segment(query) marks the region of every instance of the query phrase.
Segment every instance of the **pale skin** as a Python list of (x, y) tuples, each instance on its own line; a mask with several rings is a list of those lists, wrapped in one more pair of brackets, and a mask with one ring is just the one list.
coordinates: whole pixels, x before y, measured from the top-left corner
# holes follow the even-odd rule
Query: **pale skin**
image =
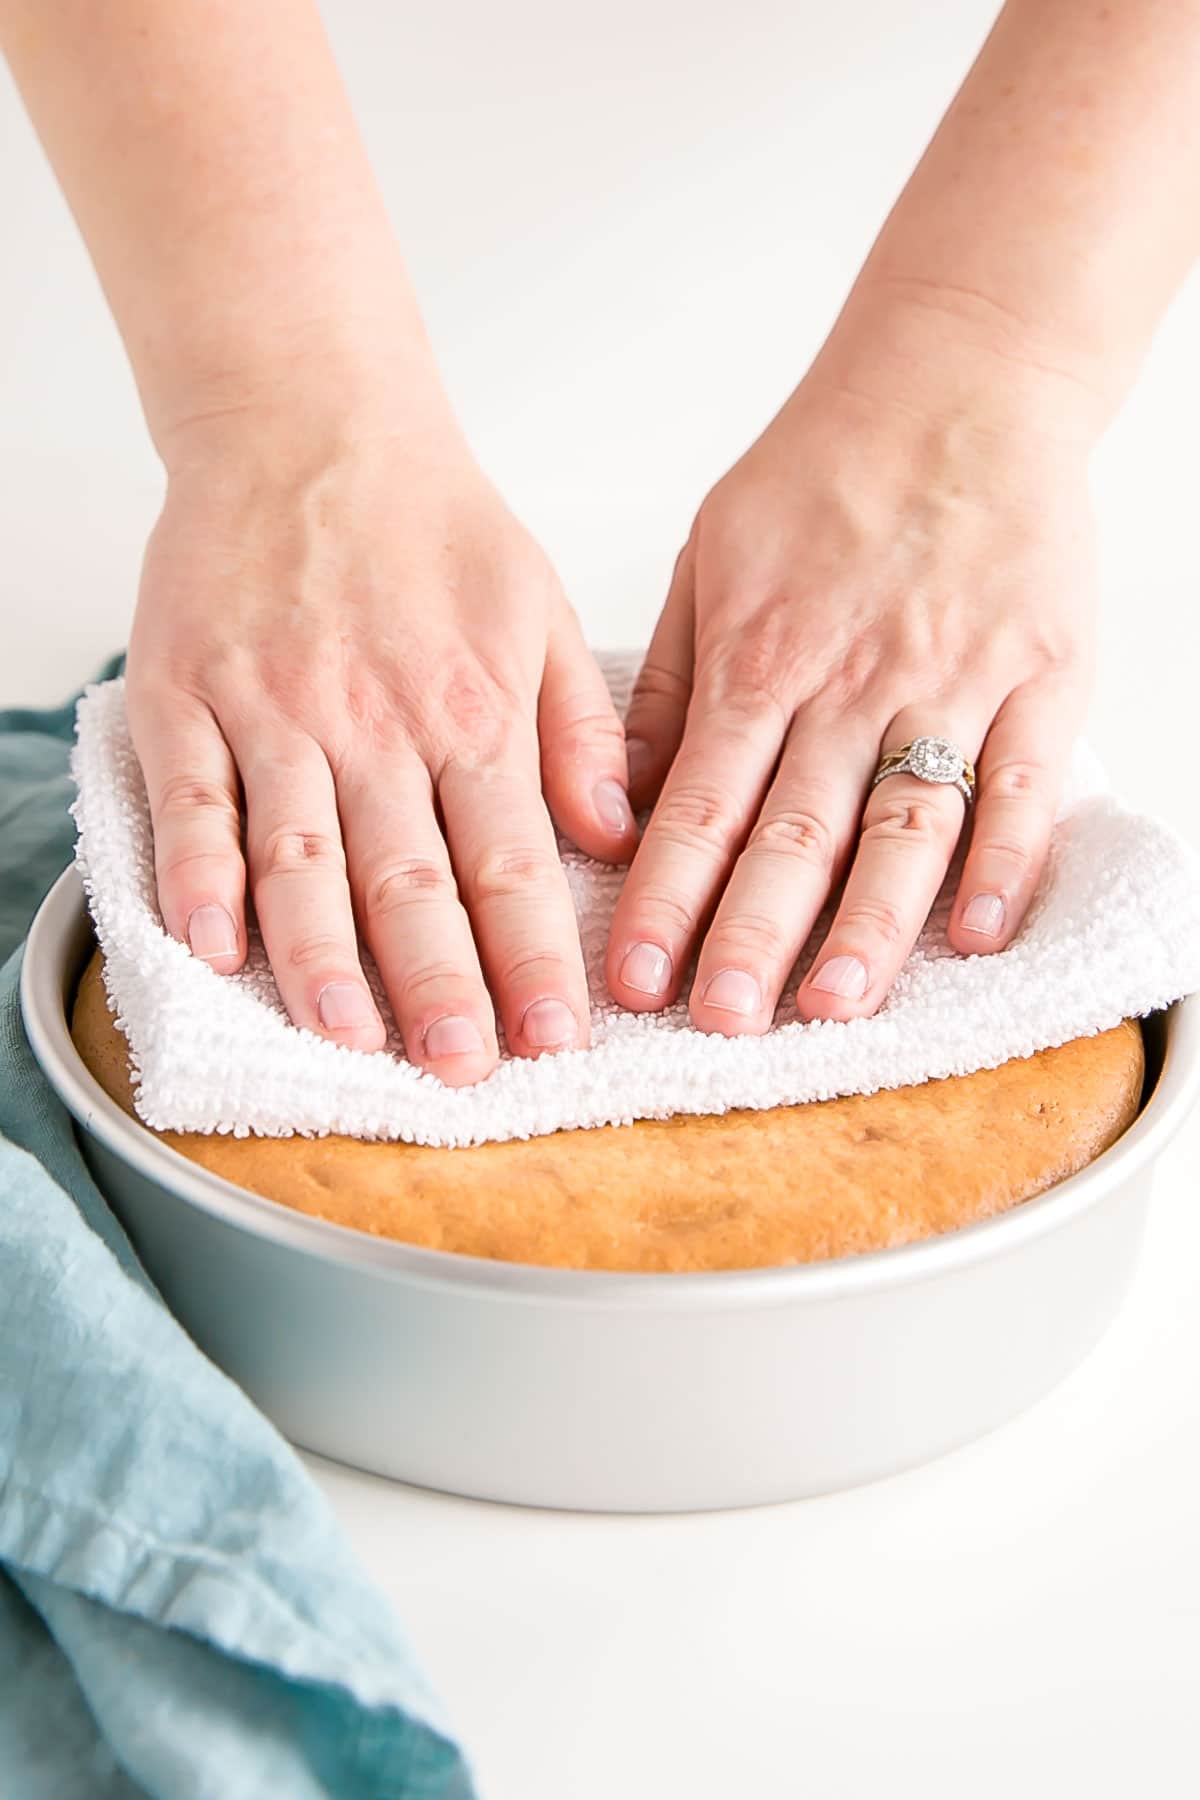
[[(637, 1011), (670, 1004), (698, 953), (689, 1013), (706, 1032), (763, 1032), (830, 893), (836, 913), (795, 998), (802, 1019), (851, 1019), (879, 1008), (924, 923), (965, 823), (960, 794), (903, 775), (868, 786), (881, 753), (920, 733), (949, 736), (975, 761), (979, 786), (948, 931), (961, 954), (1002, 951), (1018, 931), (1042, 869), (1071, 744), (1083, 721), (1092, 677), (1096, 573), (1086, 470), (1200, 238), (1200, 0), (1011, 0), (893, 211), (821, 352), (773, 421), (699, 506), (622, 727), (555, 573), (476, 463), (444, 394), (393, 234), (311, 0), (135, 0), (96, 9), (82, 0), (0, 0), (0, 41), (87, 243), (124, 339), (168, 488), (146, 555), (128, 654), (126, 703), (152, 809), (159, 896), (166, 928), (224, 973), (243, 964), (249, 894), (284, 1003), (295, 1022), (354, 1048), (379, 1049), (386, 1033), (362, 973), (357, 932), (377, 961), (408, 1057), (453, 1085), (482, 1080), (497, 1062), (497, 1013), (513, 1055), (532, 1056), (589, 1042), (584, 966), (552, 825), (595, 858), (631, 864), (612, 925), (606, 975), (614, 998)], [(631, 808), (654, 807), (640, 843)]]

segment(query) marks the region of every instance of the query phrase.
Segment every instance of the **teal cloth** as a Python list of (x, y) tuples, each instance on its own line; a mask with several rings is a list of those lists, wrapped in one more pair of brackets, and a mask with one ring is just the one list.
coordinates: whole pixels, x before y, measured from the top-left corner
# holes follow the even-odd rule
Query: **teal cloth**
[[(24, 1035), (17, 996), (23, 937), (36, 906), (73, 853), (69, 765), (75, 698), (56, 711), (0, 711), (0, 1172), (0, 1794), (19, 1800), (105, 1800), (150, 1794), (176, 1800), (296, 1800), (390, 1796), (469, 1800), (475, 1791), (465, 1758), (413, 1659), (393, 1610), (364, 1575), (323, 1498), (281, 1436), (195, 1346), (162, 1303), (81, 1158), (68, 1114), (42, 1076)], [(96, 679), (121, 672), (117, 657)]]

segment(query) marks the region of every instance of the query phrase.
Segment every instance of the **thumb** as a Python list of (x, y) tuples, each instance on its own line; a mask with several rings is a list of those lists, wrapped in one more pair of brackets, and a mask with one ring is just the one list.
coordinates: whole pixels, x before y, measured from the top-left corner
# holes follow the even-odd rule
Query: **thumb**
[(628, 798), (624, 731), (603, 675), (586, 644), (576, 615), (565, 601), (549, 637), (538, 706), (542, 783), (545, 799), (555, 824), (586, 854), (609, 863), (628, 863), (637, 847), (638, 831)]
[(693, 553), (690, 541), (677, 559), (668, 595), (631, 693), (624, 723), (631, 803), (638, 811), (655, 802), (682, 739), (692, 685), (694, 634), (693, 579)]

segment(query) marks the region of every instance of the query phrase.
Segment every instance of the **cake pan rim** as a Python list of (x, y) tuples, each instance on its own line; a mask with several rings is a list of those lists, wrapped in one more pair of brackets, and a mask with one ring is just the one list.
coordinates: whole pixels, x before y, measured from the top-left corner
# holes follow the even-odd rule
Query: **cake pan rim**
[(70, 1036), (63, 987), (76, 970), (63, 967), (84, 931), (93, 931), (81, 879), (74, 863), (65, 869), (43, 900), (30, 928), (21, 970), (20, 1001), (26, 1032), (43, 1073), (77, 1122), (147, 1181), (237, 1230), (343, 1268), (492, 1294), (495, 1298), (647, 1307), (764, 1305), (824, 1301), (938, 1278), (961, 1266), (1019, 1250), (1032, 1238), (1067, 1226), (1111, 1189), (1153, 1163), (1187, 1116), (1200, 1090), (1200, 995), (1192, 995), (1164, 1010), (1164, 1059), (1153, 1089), (1128, 1131), (1086, 1168), (1001, 1214), (913, 1243), (816, 1262), (705, 1272), (652, 1272), (587, 1270), (490, 1259), (410, 1245), (300, 1213), (216, 1175), (164, 1143), (111, 1099), (87, 1069)]

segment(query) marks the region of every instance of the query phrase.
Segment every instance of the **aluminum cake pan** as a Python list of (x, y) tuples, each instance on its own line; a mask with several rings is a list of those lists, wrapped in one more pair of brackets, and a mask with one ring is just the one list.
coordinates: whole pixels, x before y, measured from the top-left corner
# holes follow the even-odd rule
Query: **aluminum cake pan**
[(47, 1078), (75, 1118), (84, 1155), (172, 1309), (199, 1343), (296, 1443), (373, 1472), (470, 1496), (536, 1505), (619, 1511), (706, 1509), (783, 1500), (850, 1486), (929, 1459), (993, 1428), (1031, 1404), (1081, 1360), (1115, 1315), (1135, 1267), (1155, 1161), (1200, 1093), (1200, 997), (1146, 1020), (1147, 1076), (1141, 1113), (1121, 1139), (1085, 1170), (997, 1218), (901, 1248), (815, 1264), (708, 1274), (619, 1274), (532, 1267), (409, 1247), (290, 1211), (199, 1168), (126, 1115), (92, 1079), (69, 1038), (69, 1004), (94, 941), (79, 874), (69, 868), (46, 897), (30, 930), (20, 985), (25, 1028)]

